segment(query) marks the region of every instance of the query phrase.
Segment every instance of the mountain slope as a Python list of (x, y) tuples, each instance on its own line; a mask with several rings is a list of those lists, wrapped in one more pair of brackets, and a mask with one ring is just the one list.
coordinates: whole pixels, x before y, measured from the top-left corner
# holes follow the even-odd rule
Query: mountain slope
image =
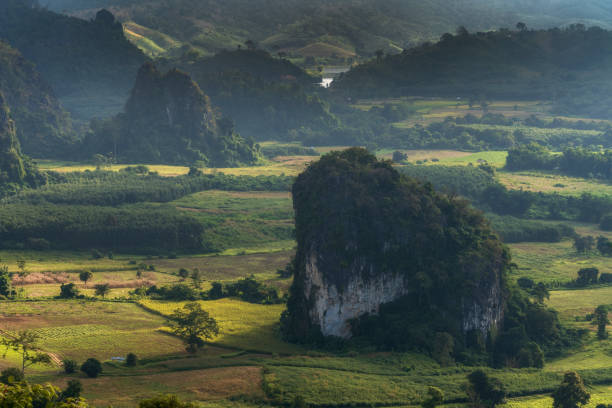
[(428, 44), (358, 66), (341, 76), (333, 85), (334, 90), (355, 96), (422, 95), (481, 98), (524, 99), (543, 99), (566, 104), (573, 100), (582, 102), (587, 95), (590, 103), (571, 113), (588, 113), (592, 115), (610, 115), (608, 102), (612, 83), (612, 32), (576, 25), (565, 29), (555, 29), (535, 31), (516, 31), (502, 30), (494, 32), (471, 34), (464, 32), (456, 36), (446, 35), (437, 44)]
[(233, 124), (226, 119), (218, 120), (209, 99), (191, 79), (188, 75), (177, 70), (172, 70), (162, 75), (152, 63), (147, 63), (141, 67), (124, 112), (104, 122), (92, 121), (93, 132), (84, 141), (82, 151), (101, 154), (112, 152), (113, 156), (123, 162), (183, 164), (190, 165), (197, 164), (215, 167), (227, 167), (254, 163), (259, 156), (252, 142), (248, 142), (233, 131)]
[(10, 47), (7, 43), (0, 41), (0, 91), (4, 94), (7, 105), (11, 108), (12, 116), (17, 126), (17, 136), (23, 149), (27, 154), (37, 157), (61, 157), (70, 143), (74, 141), (75, 136), (69, 115), (64, 111), (49, 85), (43, 80), (32, 63), (28, 61), (16, 50)]
[(339, 47), (349, 53), (356, 52), (363, 56), (369, 56), (377, 49), (395, 52), (397, 47), (405, 48), (426, 40), (436, 40), (443, 32), (453, 32), (460, 24), (472, 31), (482, 31), (502, 27), (513, 27), (520, 20), (535, 28), (567, 25), (575, 22), (612, 28), (612, 8), (607, 0), (586, 0), (579, 3), (573, 0), (427, 0), (312, 0), (308, 2), (297, 0), (46, 0), (52, 9), (89, 17), (100, 7), (108, 7), (124, 21), (132, 20), (144, 26), (166, 33), (212, 53), (224, 48), (230, 49), (249, 38), (258, 41), (269, 49), (283, 49), (298, 54), (303, 47), (317, 43)]
[(43, 179), (36, 169), (28, 159), (22, 155), (16, 134), (15, 125), (11, 117), (10, 112), (3, 95), (0, 91), (0, 197), (12, 192), (19, 187), (26, 185), (34, 186), (42, 183)]
[(116, 23), (112, 14), (105, 11), (99, 11), (91, 22), (59, 14), (37, 7), (28, 5), (28, 0), (3, 0), (0, 4), (0, 36), (21, 52), (29, 60), (35, 63), (43, 77), (50, 85), (58, 97), (76, 119), (86, 120), (94, 116), (105, 115), (118, 112), (124, 104), (138, 69), (148, 58), (125, 38), (121, 24)]

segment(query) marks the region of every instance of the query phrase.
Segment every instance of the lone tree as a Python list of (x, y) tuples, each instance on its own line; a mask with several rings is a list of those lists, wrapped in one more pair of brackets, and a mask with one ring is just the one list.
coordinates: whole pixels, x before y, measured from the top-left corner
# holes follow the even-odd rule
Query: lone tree
[(1, 339), (0, 344), (6, 348), (3, 357), (5, 357), (10, 349), (21, 356), (22, 363), (21, 372), (25, 374), (25, 369), (30, 366), (36, 364), (51, 364), (51, 359), (48, 354), (38, 351), (37, 342), (40, 336), (35, 333), (30, 331), (19, 331), (16, 336)]
[(94, 358), (89, 358), (83, 363), (81, 367), (81, 371), (85, 373), (88, 377), (93, 378), (97, 378), (101, 374), (103, 370), (102, 365), (100, 361)]
[(8, 270), (8, 266), (2, 265), (0, 268), (0, 298), (9, 298), (14, 296), (14, 291), (12, 285), (12, 279), (11, 275)]
[(199, 303), (195, 302), (191, 302), (186, 304), (182, 309), (176, 309), (170, 317), (172, 326), (172, 332), (179, 337), (185, 342), (187, 351), (191, 353), (196, 353), (198, 349), (202, 348), (205, 344), (203, 339), (210, 339), (219, 334), (219, 328), (216, 320), (210, 316), (208, 312), (202, 309)]
[(503, 386), (499, 380), (493, 378), (489, 378), (487, 374), (482, 370), (477, 370), (468, 375), (468, 383), (466, 387), (466, 391), (471, 402), (471, 406), (474, 408), (492, 408), (504, 402), (506, 393)]
[(86, 285), (87, 285), (87, 282), (91, 280), (93, 277), (93, 276), (92, 272), (88, 270), (83, 270), (85, 271), (81, 271), (79, 275), (79, 279)]
[(605, 305), (600, 305), (595, 309), (594, 314), (594, 322), (597, 326), (597, 339), (603, 340), (608, 338), (608, 334), (606, 330), (606, 325), (610, 323), (608, 316), (608, 309)]
[(106, 296), (110, 291), (110, 287), (108, 283), (104, 284), (101, 284), (95, 285), (95, 294), (96, 296), (100, 296), (103, 298), (107, 297)]
[(553, 392), (552, 396), (553, 398), (553, 408), (577, 408), (588, 403), (590, 399), (590, 395), (587, 391), (582, 379), (577, 372), (566, 372), (563, 381), (557, 390)]
[(202, 277), (203, 276), (201, 272), (198, 268), (196, 268), (192, 271), (191, 276), (191, 278), (195, 287), (199, 289), (201, 287)]

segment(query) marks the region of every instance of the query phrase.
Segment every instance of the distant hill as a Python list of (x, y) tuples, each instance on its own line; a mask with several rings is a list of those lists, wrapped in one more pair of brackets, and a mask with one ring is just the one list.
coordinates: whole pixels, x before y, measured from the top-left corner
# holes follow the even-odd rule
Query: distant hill
[(21, 52), (29, 60), (35, 63), (43, 77), (76, 120), (87, 120), (95, 116), (105, 116), (118, 112), (124, 104), (139, 67), (147, 60), (146, 56), (124, 36), (121, 24), (117, 23), (112, 15), (105, 11), (97, 12), (93, 20), (88, 21), (59, 14), (36, 6), (33, 0), (1, 0), (0, 5), (0, 39), (4, 39)]
[(92, 132), (85, 138), (81, 152), (87, 152), (91, 154), (110, 154), (119, 161), (131, 163), (160, 163), (209, 166), (214, 167), (230, 167), (245, 164), (253, 164), (258, 158), (258, 153), (252, 141), (248, 141), (235, 133), (231, 121), (218, 118), (209, 99), (188, 75), (175, 69), (163, 74), (152, 63), (147, 63), (141, 67), (124, 112), (111, 119), (103, 121), (92, 121)]
[(62, 11), (89, 18), (100, 8), (106, 7), (116, 13), (122, 21), (131, 21), (189, 43), (209, 53), (214, 53), (222, 49), (231, 49), (251, 38), (270, 50), (283, 50), (300, 55), (312, 55), (312, 49), (323, 52), (315, 56), (327, 57), (332, 46), (341, 49), (335, 55), (344, 59), (352, 53), (370, 57), (378, 48), (389, 52), (397, 52), (427, 40), (437, 40), (444, 32), (453, 32), (460, 24), (472, 31), (481, 31), (514, 26), (519, 20), (534, 28), (544, 28), (580, 23), (612, 28), (612, 8), (607, 0), (482, 0), (308, 0), (174, 0), (170, 2), (162, 0), (44, 0), (44, 4), (57, 11)]
[(291, 134), (299, 130), (309, 130), (328, 131), (338, 126), (337, 119), (329, 112), (329, 107), (315, 92), (320, 89), (321, 78), (312, 76), (285, 59), (274, 57), (264, 50), (238, 50), (221, 52), (212, 57), (198, 58), (194, 60), (187, 59), (169, 60), (163, 65), (166, 70), (175, 66), (189, 73), (211, 99), (213, 104), (220, 107), (224, 115), (231, 117), (235, 121), (237, 130), (245, 137), (252, 137), (257, 140), (286, 140), (292, 138)]
[(588, 29), (582, 25), (574, 25), (565, 29), (500, 31), (471, 34), (465, 31), (456, 35), (446, 34), (439, 43), (427, 44), (357, 66), (334, 82), (333, 90), (354, 96), (425, 95), (469, 98), (473, 100), (504, 99), (541, 99), (552, 101), (559, 112), (587, 114), (597, 116), (610, 117), (612, 101), (612, 32), (594, 27)]
[(24, 151), (28, 154), (38, 158), (49, 157), (57, 158), (65, 155), (68, 145), (74, 141), (75, 136), (69, 115), (63, 109), (50, 86), (45, 82), (32, 63), (26, 60), (19, 52), (0, 40), (0, 92), (4, 94), (7, 106), (13, 111), (11, 115), (16, 124), (16, 135), (19, 140)]

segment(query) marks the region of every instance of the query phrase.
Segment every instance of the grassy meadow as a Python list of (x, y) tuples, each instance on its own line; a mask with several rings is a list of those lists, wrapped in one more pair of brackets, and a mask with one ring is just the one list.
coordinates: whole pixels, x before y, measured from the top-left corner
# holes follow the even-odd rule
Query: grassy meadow
[[(179, 269), (200, 270), (203, 277), (202, 290), (207, 290), (214, 281), (229, 283), (251, 275), (286, 294), (292, 279), (280, 278), (276, 271), (285, 267), (295, 254), (293, 207), (290, 192), (245, 192), (210, 190), (187, 195), (168, 204), (197, 219), (204, 227), (203, 238), (214, 250), (188, 254), (116, 254), (95, 259), (90, 251), (57, 251), (1, 250), (0, 259), (15, 274), (14, 283), (22, 297), (14, 301), (0, 301), (0, 336), (27, 329), (40, 335), (39, 347), (54, 356), (54, 365), (29, 367), (27, 374), (32, 381), (49, 381), (60, 386), (77, 377), (84, 385), (84, 396), (95, 406), (134, 407), (139, 400), (162, 393), (172, 393), (205, 407), (251, 407), (274, 403), (289, 406), (298, 394), (312, 407), (380, 406), (417, 406), (431, 384), (441, 388), (450, 402), (445, 407), (466, 407), (463, 385), (473, 367), (458, 366), (442, 367), (427, 355), (414, 352), (380, 352), (376, 350), (336, 352), (288, 344), (279, 336), (279, 319), (286, 305), (259, 305), (232, 298), (198, 302), (219, 322), (221, 333), (209, 341), (204, 350), (194, 356), (187, 353), (181, 341), (170, 334), (167, 316), (186, 303), (136, 298), (129, 293), (140, 287), (181, 283), (192, 286), (191, 280), (178, 277)], [(595, 253), (578, 254), (567, 239), (557, 243), (518, 243), (509, 245), (517, 267), (510, 278), (528, 277), (553, 287), (547, 304), (557, 310), (564, 325), (591, 330), (582, 346), (547, 362), (544, 369), (487, 369), (490, 375), (502, 380), (510, 394), (507, 408), (551, 407), (550, 391), (557, 387), (565, 370), (578, 370), (586, 380), (593, 398), (588, 408), (602, 402), (612, 403), (612, 341), (596, 341), (593, 326), (583, 318), (600, 304), (612, 305), (612, 287), (593, 287), (576, 290), (563, 289), (559, 286), (576, 278), (577, 270), (591, 266), (612, 274), (611, 260)], [(591, 180), (558, 176), (541, 172), (508, 172), (503, 169), (506, 151), (468, 152), (452, 150), (407, 150), (408, 161), (428, 165), (477, 165), (484, 161), (498, 168), (496, 178), (509, 188), (577, 195), (585, 192), (612, 194), (609, 185)], [(207, 169), (203, 171), (245, 175), (297, 175), (315, 156), (285, 156), (268, 160), (259, 166), (229, 169)], [(418, 115), (410, 120), (426, 121), (455, 112), (462, 115), (471, 111), (465, 103), (451, 100), (414, 100)], [(90, 380), (81, 374), (65, 375), (58, 363), (63, 357), (81, 361), (94, 356), (105, 363), (102, 377)], [(491, 103), (490, 111), (521, 114), (542, 113), (545, 107), (537, 103)], [(39, 161), (41, 168), (61, 172), (93, 170), (94, 166), (76, 163)], [(74, 282), (86, 298), (78, 300), (57, 300), (61, 284)], [(582, 235), (612, 237), (612, 233), (599, 230), (595, 224), (567, 223)], [(148, 166), (168, 178), (187, 173), (188, 167)], [(141, 361), (135, 368), (110, 359), (124, 356), (133, 351)], [(94, 285), (107, 283), (112, 288), (106, 299), (95, 299)], [(18, 356), (10, 352), (0, 360), (0, 369), (19, 364)], [(78, 273), (89, 269), (94, 277), (86, 284), (79, 281)], [(364, 109), (387, 101), (359, 101), (357, 107)], [(391, 159), (393, 149), (377, 151), (378, 156)], [(345, 147), (316, 147), (320, 154)], [(113, 165), (113, 171), (126, 166)]]

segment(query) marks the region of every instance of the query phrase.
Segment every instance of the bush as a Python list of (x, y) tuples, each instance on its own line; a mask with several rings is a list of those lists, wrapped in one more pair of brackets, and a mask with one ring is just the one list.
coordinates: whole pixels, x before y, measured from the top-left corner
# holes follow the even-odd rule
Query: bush
[(195, 408), (195, 405), (191, 403), (183, 402), (173, 395), (166, 395), (164, 396), (157, 396), (157, 397), (141, 401), (139, 404), (139, 408)]
[(129, 353), (126, 357), (126, 362), (125, 360), (126, 366), (132, 367), (137, 365), (138, 361), (137, 356), (133, 353)]
[(59, 297), (63, 299), (71, 299), (75, 298), (79, 296), (79, 291), (75, 284), (73, 283), (69, 283), (65, 284), (62, 284), (60, 288), (60, 293)]
[(64, 359), (62, 363), (65, 373), (70, 374), (75, 373), (78, 367), (78, 363), (74, 360), (68, 359)]
[(600, 229), (606, 231), (612, 231), (612, 214), (608, 214), (603, 216), (600, 222)]
[(156, 299), (167, 300), (181, 301), (188, 300), (196, 300), (200, 297), (199, 293), (189, 286), (184, 284), (173, 284), (175, 285), (161, 287), (153, 286), (148, 289), (146, 294), (151, 297)]
[(605, 284), (612, 283), (612, 273), (601, 273), (599, 280), (600, 283)]
[(94, 358), (90, 358), (84, 362), (81, 367), (81, 371), (85, 373), (88, 377), (93, 378), (97, 378), (101, 374), (103, 370), (100, 361)]
[(0, 383), (6, 384), (8, 385), (24, 381), (24, 375), (20, 369), (14, 368), (8, 368), (0, 372)]
[(73, 398), (75, 399), (80, 397), (83, 389), (82, 383), (78, 380), (74, 379), (67, 382), (67, 388), (61, 392), (61, 399), (65, 401), (66, 399)]

